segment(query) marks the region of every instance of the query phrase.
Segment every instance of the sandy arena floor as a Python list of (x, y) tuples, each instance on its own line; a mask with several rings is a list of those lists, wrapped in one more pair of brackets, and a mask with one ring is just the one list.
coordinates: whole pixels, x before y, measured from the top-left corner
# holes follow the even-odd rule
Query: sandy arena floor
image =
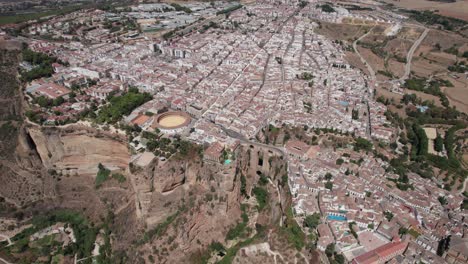
[(169, 116), (162, 117), (159, 121), (159, 124), (164, 127), (176, 127), (182, 125), (187, 120), (185, 117), (181, 116), (173, 115), (171, 115)]

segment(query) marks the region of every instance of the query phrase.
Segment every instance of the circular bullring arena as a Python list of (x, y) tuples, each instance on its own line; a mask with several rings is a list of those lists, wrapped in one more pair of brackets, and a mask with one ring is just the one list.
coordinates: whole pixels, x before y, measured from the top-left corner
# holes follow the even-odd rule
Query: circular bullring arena
[(157, 128), (164, 131), (164, 130), (168, 132), (178, 132), (178, 131), (183, 129), (189, 125), (191, 121), (191, 117), (187, 113), (179, 111), (169, 111), (171, 112), (166, 112), (158, 115), (155, 119), (155, 128)]

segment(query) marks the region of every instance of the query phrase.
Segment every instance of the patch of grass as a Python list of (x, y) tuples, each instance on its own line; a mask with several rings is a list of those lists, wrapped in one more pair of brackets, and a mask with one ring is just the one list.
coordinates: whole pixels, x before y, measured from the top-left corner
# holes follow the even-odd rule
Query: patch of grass
[(257, 207), (259, 211), (263, 210), (267, 204), (268, 200), (268, 194), (267, 190), (261, 187), (254, 187), (252, 190), (252, 191), (256, 198), (258, 203), (258, 207)]
[(226, 235), (226, 240), (232, 240), (238, 237), (241, 237), (245, 235), (246, 228), (248, 223), (249, 219), (247, 212), (247, 205), (243, 204), (241, 204), (241, 208), (240, 206), (242, 212), (241, 216), (242, 218), (242, 222), (237, 224), (237, 225), (230, 229)]
[(0, 141), (4, 141), (12, 137), (16, 134), (17, 130), (17, 126), (16, 128), (11, 122), (6, 122), (8, 123), (4, 123), (1, 127), (0, 125)]
[(123, 174), (119, 173), (114, 173), (113, 175), (112, 173), (112, 178), (116, 180), (120, 183), (122, 183), (126, 181), (126, 177)]
[(282, 228), (281, 226), (281, 231), (285, 234), (287, 238), (289, 243), (294, 246), (297, 250), (301, 250), (304, 247), (305, 243), (305, 239), (306, 237), (302, 230), (294, 218), (292, 208), (288, 208), (286, 212), (286, 220), (285, 224)]
[(228, 264), (232, 263), (239, 249), (243, 247), (247, 246), (253, 243), (257, 239), (258, 235), (257, 235), (253, 237), (245, 240), (238, 243), (234, 246), (230, 248), (226, 251), (226, 255), (217, 263), (219, 264)]
[(354, 150), (358, 152), (361, 150), (369, 151), (372, 150), (373, 145), (372, 142), (371, 142), (366, 139), (360, 137), (358, 138), (357, 138), (355, 143), (354, 146)]
[(109, 179), (110, 173), (111, 173), (109, 169), (105, 168), (102, 164), (99, 164), (98, 167), (99, 168), (95, 181), (95, 187), (97, 188), (101, 187), (102, 184)]
[(70, 7), (65, 7), (60, 9), (52, 10), (44, 12), (37, 13), (23, 14), (17, 15), (1, 16), (0, 19), (0, 25), (19, 23), (25, 22), (31, 20), (35, 20), (50, 16), (67, 14), (78, 10), (82, 8), (81, 6), (68, 6)]
[(175, 213), (167, 217), (165, 221), (159, 224), (155, 227), (144, 234), (143, 238), (137, 243), (141, 245), (145, 244), (151, 241), (156, 237), (158, 237), (165, 233), (170, 224), (174, 221), (181, 212), (180, 210)]
[(416, 240), (417, 236), (418, 238), (420, 234), (415, 230), (413, 229), (409, 229), (408, 231), (408, 235), (409, 234), (415, 238)]
[[(12, 240), (15, 241), (12, 251), (21, 252), (27, 251), (30, 245), (29, 242), (30, 236), (39, 231), (56, 223), (62, 222), (63, 223), (68, 223), (73, 229), (75, 235), (76, 241), (64, 251), (65, 255), (70, 256), (76, 254), (79, 258), (83, 258), (85, 256), (89, 256), (94, 247), (94, 244), (99, 228), (91, 227), (85, 217), (78, 213), (66, 210), (60, 210), (44, 214), (36, 215), (31, 221), (31, 227), (25, 229), (13, 237)], [(37, 241), (34, 243), (44, 249), (48, 248), (50, 245), (55, 243), (51, 236)], [(35, 253), (35, 250), (30, 252)]]

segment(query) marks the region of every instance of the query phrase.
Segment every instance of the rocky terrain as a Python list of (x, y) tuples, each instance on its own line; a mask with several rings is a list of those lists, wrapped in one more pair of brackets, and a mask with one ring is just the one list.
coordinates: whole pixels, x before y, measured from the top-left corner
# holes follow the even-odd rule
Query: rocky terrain
[(22, 97), (19, 83), (17, 79), (17, 69), (11, 65), (18, 65), (19, 55), (19, 51), (13, 48), (0, 50), (0, 143), (0, 183), (0, 195), (9, 203), (18, 206), (54, 195), (54, 190), (53, 185), (45, 176), (45, 171), (40, 160), (39, 156), (32, 145), (26, 131), (22, 116)]
[(41, 159), (43, 164), (47, 169), (54, 170), (58, 173), (67, 175), (96, 174), (99, 162), (111, 169), (125, 169), (128, 165), (130, 154), (126, 144), (125, 139), (112, 135), (106, 134), (93, 129), (81, 126), (69, 126), (65, 128), (49, 128), (41, 129), (35, 126), (27, 127), (27, 131), (32, 140)]
[[(268, 243), (280, 237), (279, 229), (283, 220), (283, 207), (287, 207), (290, 202), (287, 189), (281, 186), (280, 180), (285, 171), (285, 162), (275, 154), (247, 146), (243, 146), (238, 150), (236, 162), (226, 166), (216, 163), (203, 161), (200, 156), (187, 160), (172, 160), (165, 162), (156, 162), (148, 168), (138, 168), (132, 177), (137, 191), (136, 204), (139, 218), (143, 219), (147, 227), (145, 233), (136, 237), (137, 241), (133, 245), (136, 250), (134, 256), (128, 256), (142, 263), (154, 260), (158, 263), (201, 263), (208, 259), (215, 261), (227, 253), (223, 250), (219, 250), (220, 255), (211, 256), (213, 243), (220, 243), (233, 250), (237, 243), (251, 239), (250, 243)], [(263, 210), (259, 210), (257, 201), (251, 193), (252, 189), (259, 184), (260, 175), (268, 175), (268, 203)], [(239, 237), (228, 239), (230, 230), (243, 221), (247, 218), (245, 229)], [(284, 247), (279, 249), (286, 256), (297, 252), (293, 247), (286, 251)], [(258, 255), (251, 255), (252, 260), (254, 264)], [(236, 251), (229, 253), (229, 248), (227, 254), (232, 254), (231, 259), (236, 255)]]

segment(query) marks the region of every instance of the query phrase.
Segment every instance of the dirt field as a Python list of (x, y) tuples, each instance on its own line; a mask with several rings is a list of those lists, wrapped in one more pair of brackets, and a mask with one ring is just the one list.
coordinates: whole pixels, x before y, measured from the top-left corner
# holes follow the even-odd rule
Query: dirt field
[(384, 60), (375, 54), (369, 49), (358, 47), (358, 50), (359, 52), (366, 61), (371, 65), (372, 69), (376, 72), (379, 70), (385, 70), (384, 64)]
[(467, 40), (461, 36), (453, 33), (439, 30), (431, 29), (428, 33), (425, 39), (422, 41), (421, 46), (426, 46), (435, 47), (436, 44), (439, 44), (442, 50), (448, 49), (454, 45), (458, 47), (460, 47), (466, 44)]
[(447, 70), (447, 65), (438, 64), (436, 61), (430, 61), (421, 57), (415, 57), (412, 62), (411, 71), (414, 72), (414, 75), (422, 77), (428, 77), (433, 74), (442, 73), (446, 72)]
[(399, 94), (393, 93), (385, 89), (381, 86), (377, 87), (376, 88), (376, 97), (383, 96), (390, 99), (394, 99), (394, 100), (397, 104), (401, 100), (403, 96)]
[(409, 94), (413, 94), (417, 95), (417, 97), (421, 98), (423, 101), (426, 100), (434, 102), (435, 105), (441, 107), (442, 107), (442, 105), (440, 101), (439, 97), (425, 93), (417, 91), (410, 90), (406, 90), (405, 93)]
[[(389, 99), (391, 100), (393, 99), (396, 104), (399, 104), (403, 96), (399, 94), (393, 93), (386, 89), (384, 89), (382, 85), (377, 87), (376, 88), (376, 97), (384, 96), (384, 97)], [(388, 109), (392, 112), (397, 113), (400, 117), (405, 118), (407, 117), (406, 113), (404, 109), (405, 108), (397, 108), (394, 104), (393, 106), (392, 104), (388, 106)]]
[(349, 64), (361, 70), (367, 75), (369, 75), (369, 72), (367, 68), (361, 61), (357, 54), (353, 52), (345, 52), (346, 56), (346, 60), (350, 63)]
[(187, 120), (185, 117), (181, 116), (173, 115), (169, 115), (171, 116), (164, 117), (159, 120), (160, 125), (166, 127), (176, 127), (182, 125)]
[(346, 40), (351, 42), (353, 41), (365, 33), (365, 31), (370, 29), (371, 27), (367, 26), (355, 25), (340, 24), (336, 24), (321, 22), (321, 27), (316, 29), (316, 33), (326, 36), (332, 39), (341, 40)]
[(7, 40), (2, 37), (0, 37), (0, 49), (10, 50), (14, 50), (14, 49), (18, 50), (21, 49), (21, 43), (17, 41), (11, 40)]
[(450, 78), (449, 76), (448, 80), (451, 81), (454, 86), (454, 87), (443, 88), (444, 93), (446, 94), (449, 100), (450, 104), (454, 106), (460, 111), (465, 112), (463, 113), (468, 113), (468, 81), (465, 79), (464, 81), (462, 78), (458, 79)]
[(403, 27), (397, 35), (398, 38), (408, 40), (412, 42), (416, 41), (420, 36), (422, 34), (423, 30), (422, 28), (408, 27)]
[(405, 64), (392, 59), (389, 59), (387, 65), (388, 63), (388, 70), (393, 74), (398, 77), (400, 77), (404, 75), (404, 70)]
[(413, 42), (411, 41), (398, 38), (394, 38), (396, 39), (389, 40), (384, 48), (384, 50), (393, 55), (399, 56), (400, 57), (405, 58), (409, 50), (413, 44)]
[(422, 10), (438, 10), (438, 13), (442, 15), (463, 19), (468, 21), (468, 0), (459, 0), (453, 3), (445, 3), (433, 1), (423, 0), (402, 0), (398, 1), (390, 0), (383, 0), (384, 2), (393, 4), (393, 5), (409, 9)]

